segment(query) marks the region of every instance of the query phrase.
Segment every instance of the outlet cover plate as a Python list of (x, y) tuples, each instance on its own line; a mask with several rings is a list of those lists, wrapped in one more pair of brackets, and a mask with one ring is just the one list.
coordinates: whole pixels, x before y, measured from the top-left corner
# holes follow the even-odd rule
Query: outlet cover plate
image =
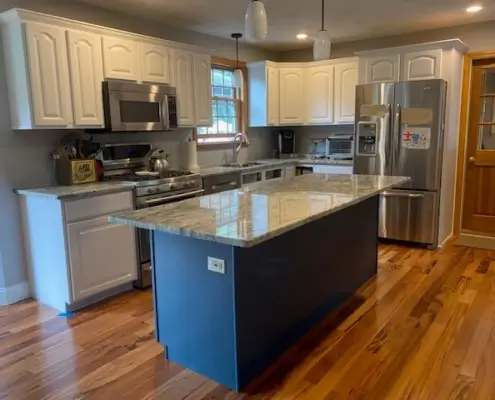
[(225, 260), (212, 257), (208, 257), (208, 270), (214, 272), (221, 274), (225, 274)]

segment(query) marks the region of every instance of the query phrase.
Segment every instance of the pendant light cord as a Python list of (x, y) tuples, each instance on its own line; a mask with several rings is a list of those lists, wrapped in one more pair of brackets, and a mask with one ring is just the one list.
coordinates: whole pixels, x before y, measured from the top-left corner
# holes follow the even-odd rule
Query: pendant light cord
[(322, 14), (321, 19), (322, 17), (321, 23), (322, 21), (322, 27), (321, 31), (324, 31), (324, 0), (322, 0)]
[(239, 39), (237, 36), (236, 41), (236, 59), (237, 69), (239, 69)]

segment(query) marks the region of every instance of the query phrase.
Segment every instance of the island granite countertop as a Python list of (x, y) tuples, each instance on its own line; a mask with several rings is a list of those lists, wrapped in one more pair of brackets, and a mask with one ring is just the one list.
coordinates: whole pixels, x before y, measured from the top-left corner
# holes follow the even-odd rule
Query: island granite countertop
[(241, 247), (250, 247), (308, 223), (344, 209), (376, 195), (390, 188), (407, 182), (410, 178), (366, 175), (310, 174), (291, 178), (260, 182), (244, 186), (238, 189), (160, 206), (117, 214), (108, 218), (112, 222), (194, 238)]
[(61, 185), (45, 186), (36, 188), (22, 189), (18, 189), (14, 190), (15, 193), (20, 195), (41, 197), (50, 198), (61, 200), (71, 200), (110, 194), (133, 190), (135, 186), (135, 184), (127, 182), (98, 182), (75, 185)]

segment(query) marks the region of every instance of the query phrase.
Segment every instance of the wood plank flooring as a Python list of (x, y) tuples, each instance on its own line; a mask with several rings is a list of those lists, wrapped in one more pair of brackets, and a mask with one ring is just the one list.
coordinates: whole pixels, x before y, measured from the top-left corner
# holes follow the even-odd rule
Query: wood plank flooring
[(189, 400), (200, 399), (336, 399), (495, 399), (495, 252), (451, 245), (437, 252), (384, 244), (380, 249), (380, 272), (339, 310), (335, 312), (252, 383), (245, 393), (239, 394), (164, 359), (162, 347), (154, 340), (151, 292), (134, 292), (79, 312), (72, 318), (57, 317), (57, 312), (31, 300), (0, 309), (0, 398), (20, 400), (61, 399), (139, 399)]

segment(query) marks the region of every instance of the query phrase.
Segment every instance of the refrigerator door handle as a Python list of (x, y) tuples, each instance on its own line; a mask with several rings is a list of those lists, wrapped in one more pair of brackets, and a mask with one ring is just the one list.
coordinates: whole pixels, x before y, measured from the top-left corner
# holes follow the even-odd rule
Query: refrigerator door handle
[(408, 193), (392, 192), (384, 192), (383, 191), (382, 196), (389, 197), (397, 197), (412, 198), (416, 199), (423, 198), (426, 196), (423, 194)]
[[(393, 142), (391, 139), (389, 134), (385, 145), (385, 159), (386, 167), (390, 173), (392, 151), (393, 147)], [(393, 120), (392, 115), (391, 108), (391, 104), (387, 104), (387, 112), (386, 116), (387, 122), (387, 127), (388, 131), (386, 132), (390, 132)]]
[[(397, 104), (396, 106), (395, 125), (395, 136), (394, 141), (395, 151), (393, 164), (394, 168), (398, 162), (400, 156), (401, 128), (402, 123), (401, 119), (402, 115), (401, 116), (402, 112), (401, 104)], [(396, 173), (392, 170), (392, 174)]]

